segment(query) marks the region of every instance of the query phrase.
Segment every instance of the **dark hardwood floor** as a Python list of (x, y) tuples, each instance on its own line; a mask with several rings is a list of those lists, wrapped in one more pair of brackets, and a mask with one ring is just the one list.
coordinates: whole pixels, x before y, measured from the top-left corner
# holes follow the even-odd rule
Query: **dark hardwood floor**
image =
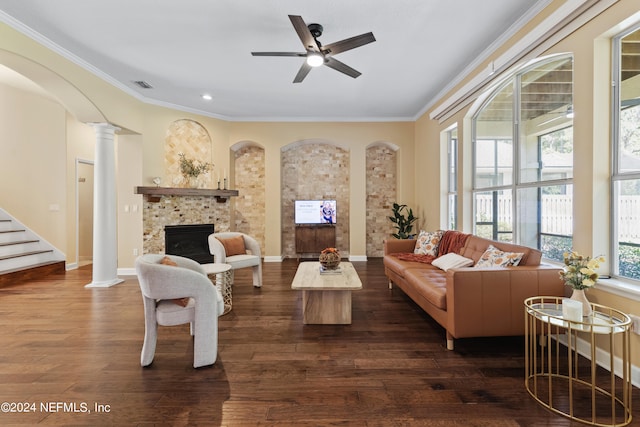
[[(142, 303), (136, 277), (128, 277), (124, 283), (105, 289), (84, 289), (91, 276), (91, 266), (42, 280), (32, 280), (0, 288), (0, 402), (14, 402), (12, 409), (23, 409), (22, 413), (0, 411), (0, 425), (102, 425), (319, 426), (323, 425), (358, 426), (580, 426), (539, 406), (524, 389), (523, 337), (456, 340), (456, 351), (446, 351), (444, 330), (428, 317), (398, 289), (389, 290), (380, 258), (354, 264), (365, 288), (353, 294), (353, 325), (302, 325), (301, 293), (289, 289), (297, 264), (295, 260), (264, 264), (264, 288), (252, 288), (250, 270), (236, 272), (232, 312), (220, 318), (218, 361), (211, 367), (192, 369), (193, 348), (187, 325), (160, 328), (154, 364), (144, 369), (139, 364), (144, 327)], [(640, 420), (638, 410), (634, 408), (634, 423)], [(640, 391), (634, 388), (634, 399), (637, 403)]]

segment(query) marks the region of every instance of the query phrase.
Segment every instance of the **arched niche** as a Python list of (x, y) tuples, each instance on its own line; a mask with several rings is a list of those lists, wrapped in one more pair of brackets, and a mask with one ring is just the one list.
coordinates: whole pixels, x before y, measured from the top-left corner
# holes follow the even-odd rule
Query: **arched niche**
[[(180, 171), (180, 154), (184, 154), (185, 158), (204, 163), (209, 163), (213, 164), (212, 157), (212, 141), (209, 133), (203, 125), (196, 121), (188, 119), (180, 119), (171, 123), (166, 130), (164, 146), (164, 154), (165, 176), (164, 182), (171, 186), (180, 186), (185, 185), (184, 178)], [(213, 188), (213, 178), (212, 167), (209, 170), (198, 178), (197, 186), (204, 188)]]
[(397, 156), (398, 146), (389, 142), (380, 141), (369, 144), (366, 149), (366, 251), (367, 257), (383, 257), (383, 241), (389, 238), (393, 230), (392, 224), (388, 219), (393, 203), (397, 197)]
[(266, 201), (266, 182), (265, 177), (266, 171), (265, 150), (263, 146), (252, 141), (243, 141), (235, 143), (231, 148), (232, 154), (232, 168), (234, 188), (239, 191), (239, 196), (232, 201), (234, 205), (232, 223), (233, 230), (251, 235), (260, 243), (262, 253), (265, 254), (265, 223)]
[(282, 234), (282, 251), (285, 257), (296, 257), (295, 241), (294, 200), (336, 200), (337, 215), (336, 234), (336, 245), (344, 257), (349, 255), (350, 157), (349, 149), (333, 142), (319, 139), (296, 141), (281, 148), (281, 156)]

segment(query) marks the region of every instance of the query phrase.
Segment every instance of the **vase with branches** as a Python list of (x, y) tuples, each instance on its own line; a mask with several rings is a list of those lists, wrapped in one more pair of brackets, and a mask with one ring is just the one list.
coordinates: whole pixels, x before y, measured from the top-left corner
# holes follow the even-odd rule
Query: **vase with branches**
[(205, 173), (214, 165), (207, 162), (201, 162), (197, 160), (191, 159), (186, 157), (184, 153), (179, 153), (179, 163), (180, 171), (183, 176), (185, 183), (188, 185), (194, 186), (195, 182), (200, 175)]

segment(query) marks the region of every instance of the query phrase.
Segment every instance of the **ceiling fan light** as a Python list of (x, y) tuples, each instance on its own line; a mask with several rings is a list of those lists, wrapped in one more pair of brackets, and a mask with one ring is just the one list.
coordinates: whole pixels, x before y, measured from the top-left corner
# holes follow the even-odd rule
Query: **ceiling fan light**
[(317, 53), (312, 53), (308, 55), (306, 60), (308, 65), (312, 67), (316, 67), (321, 66), (324, 62), (324, 58), (321, 54)]

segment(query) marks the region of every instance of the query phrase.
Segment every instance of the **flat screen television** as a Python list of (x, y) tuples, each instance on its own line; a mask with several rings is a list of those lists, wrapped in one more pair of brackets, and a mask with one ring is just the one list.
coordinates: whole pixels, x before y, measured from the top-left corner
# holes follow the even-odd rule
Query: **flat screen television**
[(337, 215), (336, 200), (296, 200), (294, 207), (294, 216), (295, 224), (336, 224)]

